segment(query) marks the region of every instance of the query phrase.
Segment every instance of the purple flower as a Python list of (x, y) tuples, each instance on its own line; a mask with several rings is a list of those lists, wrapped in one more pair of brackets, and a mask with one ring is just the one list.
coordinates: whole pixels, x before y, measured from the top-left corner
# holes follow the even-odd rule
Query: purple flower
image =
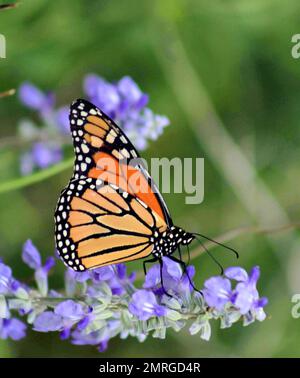
[(109, 339), (117, 334), (116, 329), (120, 326), (120, 322), (117, 320), (109, 320), (106, 324), (106, 326), (97, 331), (86, 332), (85, 328), (82, 328), (78, 325), (76, 329), (72, 333), (72, 343), (78, 345), (93, 345), (98, 346), (98, 350), (102, 352), (107, 349)]
[(229, 302), (232, 294), (230, 280), (219, 276), (215, 276), (205, 281), (204, 286), (203, 294), (206, 302), (210, 307), (214, 307), (218, 310), (222, 310), (224, 308), (225, 304)]
[(9, 318), (11, 319), (0, 319), (0, 338), (3, 339), (7, 339), (9, 338), (16, 341), (21, 339), (25, 337), (26, 335), (26, 326), (23, 322), (18, 319), (14, 318)]
[(155, 296), (152, 292), (145, 290), (137, 290), (133, 295), (128, 307), (130, 312), (134, 315), (141, 320), (147, 320), (153, 316), (164, 316), (167, 312), (166, 308), (158, 304)]
[(25, 263), (31, 268), (35, 270), (35, 279), (37, 283), (39, 289), (42, 294), (46, 295), (48, 291), (48, 274), (50, 270), (51, 270), (55, 263), (54, 257), (51, 256), (47, 258), (43, 266), (42, 263), (41, 257), (39, 252), (32, 242), (31, 240), (27, 240), (23, 247), (22, 258)]
[(54, 311), (56, 315), (60, 315), (62, 319), (63, 327), (63, 329), (61, 333), (61, 338), (64, 339), (68, 338), (70, 335), (71, 330), (72, 326), (82, 320), (85, 315), (85, 313), (82, 306), (78, 303), (77, 303), (72, 300), (66, 300), (57, 305)]
[(55, 264), (55, 260), (53, 256), (49, 256), (46, 260), (46, 261), (43, 267), (42, 267), (45, 272), (45, 273), (49, 273), (49, 271), (53, 268)]
[[(111, 290), (113, 295), (121, 295), (126, 292), (126, 286), (132, 284), (135, 278), (135, 274), (131, 274), (128, 276), (126, 272), (126, 266), (123, 264), (118, 264), (116, 265), (106, 266), (95, 269), (88, 273), (92, 279), (93, 283), (97, 286), (97, 284), (105, 281), (109, 286)], [(92, 292), (96, 293), (95, 289), (91, 287), (89, 289), (89, 293), (92, 294)]]
[(52, 93), (45, 94), (35, 86), (29, 82), (25, 82), (20, 86), (19, 91), (19, 97), (22, 103), (26, 106), (32, 109), (40, 111), (40, 112), (47, 111), (54, 105), (54, 97)]
[[(218, 276), (212, 277), (205, 282), (203, 292), (205, 300), (209, 307), (213, 307), (220, 311), (224, 309), (224, 306), (228, 303), (237, 308), (242, 315), (248, 314), (250, 310), (255, 315), (257, 319), (262, 320), (266, 317), (262, 309), (267, 303), (267, 298), (259, 298), (259, 295), (256, 286), (260, 273), (259, 267), (255, 266), (252, 270), (249, 276), (245, 270), (239, 267), (230, 267), (225, 270), (225, 274), (226, 278)], [(230, 279), (239, 282), (234, 289), (232, 289)]]
[(260, 275), (260, 270), (258, 266), (255, 266), (251, 271), (249, 277), (245, 270), (239, 267), (232, 267), (225, 270), (225, 274), (228, 278), (233, 279), (239, 282), (236, 286), (233, 294), (232, 301), (234, 305), (243, 315), (247, 313), (251, 310), (255, 311), (260, 309), (264, 307), (267, 303), (267, 298), (260, 298), (257, 290), (256, 285)]
[(98, 88), (101, 87), (103, 80), (98, 75), (94, 74), (87, 74), (84, 79), (83, 82), (83, 87), (84, 91), (89, 98), (94, 98), (97, 96)]
[(125, 264), (116, 264), (118, 265), (114, 265), (113, 271), (113, 275), (108, 281), (108, 283), (112, 291), (113, 296), (114, 295), (121, 295), (125, 293), (126, 291), (126, 287), (134, 282), (135, 276), (135, 274), (127, 275), (127, 269)]
[(67, 320), (75, 323), (82, 319), (85, 314), (82, 305), (79, 304), (72, 300), (67, 300), (58, 304), (55, 308), (54, 312), (58, 315)]
[(90, 308), (89, 313), (80, 320), (77, 325), (77, 329), (80, 331), (82, 331), (86, 329), (86, 328), (94, 318), (93, 314), (92, 313), (92, 308)]
[(195, 267), (191, 265), (187, 266), (185, 274), (183, 274), (180, 280), (177, 285), (177, 292), (180, 293), (184, 293), (193, 291), (195, 289), (191, 286), (191, 282), (195, 274)]
[(26, 151), (21, 157), (21, 163), (20, 167), (22, 175), (27, 175), (31, 173), (34, 169), (36, 167), (44, 169), (59, 162), (63, 156), (62, 152), (62, 148), (57, 144), (41, 142), (35, 142), (32, 146), (30, 151)]
[(92, 278), (95, 283), (103, 281), (107, 281), (111, 280), (114, 276), (115, 274), (112, 266), (105, 266), (103, 267), (97, 268), (93, 270), (92, 270), (91, 274)]
[(45, 311), (37, 316), (34, 322), (34, 330), (41, 332), (45, 332), (56, 331), (60, 330), (63, 328), (63, 324), (62, 317), (58, 315), (51, 311)]
[(54, 257), (51, 256), (47, 258), (44, 266), (42, 266), (42, 262), (41, 257), (39, 252), (35, 246), (29, 238), (24, 244), (23, 248), (22, 257), (23, 261), (31, 268), (35, 270), (41, 269), (42, 268), (43, 269), (45, 273), (47, 273), (51, 270), (55, 263)]
[(41, 267), (42, 263), (40, 254), (39, 252), (30, 239), (25, 242), (23, 247), (22, 258), (23, 260), (30, 268), (35, 270)]
[(4, 294), (8, 292), (10, 290), (10, 286), (12, 278), (12, 272), (11, 268), (4, 264), (5, 263), (0, 262), (0, 294)]
[(142, 93), (142, 92), (136, 83), (129, 76), (125, 76), (117, 83), (117, 87), (123, 102), (123, 109), (120, 109), (121, 113), (127, 110), (140, 110), (146, 106), (148, 102), (148, 95)]
[(98, 346), (99, 353), (100, 351), (101, 353), (107, 350), (108, 346), (108, 340), (103, 340), (105, 341), (101, 341)]
[(100, 77), (93, 74), (88, 74), (84, 80), (84, 88), (91, 101), (97, 106), (110, 116), (115, 118), (116, 114), (116, 110), (118, 109), (121, 100), (116, 86), (106, 81)]
[(33, 144), (32, 150), (32, 154), (33, 160), (36, 166), (43, 169), (55, 164), (59, 162), (62, 158), (62, 151), (60, 146), (48, 143), (40, 142), (38, 142)]
[(69, 107), (67, 106), (63, 106), (56, 111), (56, 120), (59, 131), (64, 135), (69, 135), (70, 131), (69, 118)]
[(101, 336), (98, 331), (87, 333), (83, 333), (82, 331), (76, 330), (72, 332), (72, 344), (79, 345), (98, 345), (102, 342), (101, 337)]
[(152, 289), (152, 290), (156, 288), (161, 284), (160, 267), (158, 264), (156, 264), (152, 266), (147, 272), (143, 286), (143, 288), (148, 289)]
[[(186, 295), (192, 291), (192, 287), (190, 281), (193, 277), (196, 269), (192, 266), (187, 267), (187, 272), (183, 273), (181, 268), (179, 264), (168, 257), (164, 255), (163, 260), (163, 265), (162, 272), (164, 288), (166, 291), (179, 296)], [(163, 294), (164, 292), (161, 286), (161, 276), (160, 267), (157, 263), (149, 269), (146, 276), (143, 288), (147, 289), (151, 289), (154, 293), (159, 294)]]

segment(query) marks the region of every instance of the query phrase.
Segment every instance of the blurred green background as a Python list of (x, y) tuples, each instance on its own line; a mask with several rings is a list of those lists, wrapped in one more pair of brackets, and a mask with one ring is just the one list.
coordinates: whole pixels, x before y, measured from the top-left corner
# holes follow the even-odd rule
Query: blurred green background
[[(168, 115), (171, 123), (159, 140), (150, 144), (144, 157), (205, 157), (205, 201), (199, 205), (185, 205), (185, 194), (165, 194), (175, 224), (215, 237), (227, 231), (247, 225), (268, 228), (300, 222), (299, 186), (300, 134), (300, 61), (291, 56), (292, 36), (300, 32), (300, 3), (296, 0), (285, 2), (278, 0), (166, 0), (162, 1), (116, 0), (76, 0), (70, 1), (24, 0), (17, 9), (0, 12), (0, 32), (7, 37), (7, 59), (0, 59), (0, 92), (10, 88), (16, 88), (24, 81), (30, 81), (44, 90), (55, 90), (59, 105), (63, 105), (82, 95), (82, 77), (92, 71), (110, 80), (116, 80), (129, 74), (150, 97), (150, 106), (155, 112)], [(198, 357), (202, 356), (277, 357), (299, 357), (300, 320), (291, 317), (291, 295), (300, 292), (300, 276), (299, 235), (295, 229), (266, 233), (247, 232), (228, 243), (241, 252), (238, 263), (224, 250), (218, 247), (213, 253), (226, 266), (237, 264), (249, 269), (258, 263), (263, 274), (259, 283), (260, 294), (269, 297), (268, 320), (244, 328), (238, 324), (227, 330), (219, 330), (215, 323), (210, 343), (184, 333), (169, 332), (165, 341), (150, 339), (141, 344), (134, 339), (112, 340), (107, 352), (100, 354), (92, 347), (71, 346), (68, 341), (60, 341), (59, 336), (29, 332), (28, 337), (20, 342), (0, 341), (0, 356), (35, 356)], [(58, 195), (72, 173), (70, 169), (26, 188), (0, 194), (0, 254), (20, 279), (32, 274), (21, 262), (21, 248), (26, 238), (31, 238), (45, 257), (53, 253), (53, 213)], [(16, 96), (0, 99), (1, 139), (16, 135), (18, 120), (25, 117), (34, 118), (34, 114), (21, 105)], [(11, 147), (3, 143), (0, 152), (0, 175), (2, 183), (19, 177), (18, 158), (19, 146)], [(220, 271), (206, 254), (193, 261), (197, 268), (197, 285), (201, 286), (204, 279)], [(62, 286), (63, 264), (59, 264), (51, 278), (52, 288)], [(129, 269), (140, 268), (140, 262), (128, 264)], [(66, 156), (72, 156), (72, 149), (66, 151)]]

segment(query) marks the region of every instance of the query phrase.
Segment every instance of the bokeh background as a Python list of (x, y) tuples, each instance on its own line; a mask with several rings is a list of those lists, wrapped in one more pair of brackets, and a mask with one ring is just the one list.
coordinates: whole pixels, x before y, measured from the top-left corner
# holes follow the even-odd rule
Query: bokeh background
[[(86, 73), (94, 72), (113, 82), (129, 74), (150, 97), (150, 106), (155, 112), (168, 115), (171, 123), (159, 140), (150, 144), (144, 157), (205, 157), (205, 201), (199, 205), (185, 205), (185, 193), (164, 195), (175, 222), (188, 229), (214, 237), (242, 226), (253, 226), (264, 230), (300, 222), (299, 184), (300, 138), (300, 61), (291, 57), (292, 36), (300, 32), (300, 1), (260, 0), (188, 0), (140, 1), (76, 0), (70, 1), (24, 0), (18, 8), (0, 12), (0, 31), (7, 38), (7, 59), (0, 59), (0, 92), (10, 88), (17, 88), (23, 81), (30, 81), (42, 89), (55, 91), (58, 104), (63, 105), (82, 95), (82, 79)], [(298, 233), (295, 227), (271, 232), (245, 232), (228, 243), (240, 251), (240, 259), (237, 263), (225, 250), (218, 248), (212, 252), (226, 266), (237, 264), (249, 269), (257, 263), (261, 268), (260, 293), (269, 298), (268, 319), (245, 328), (238, 324), (227, 330), (219, 330), (215, 323), (210, 343), (184, 333), (169, 332), (166, 340), (149, 339), (142, 344), (133, 339), (111, 341), (108, 351), (101, 355), (92, 347), (78, 347), (59, 340), (59, 336), (29, 332), (28, 337), (20, 342), (0, 341), (0, 356), (35, 356), (198, 357), (202, 356), (277, 357), (299, 357), (300, 320), (291, 317), (291, 295), (300, 292), (299, 268), (300, 264)], [(66, 169), (58, 174), (22, 188), (0, 193), (0, 255), (14, 270), (16, 277), (27, 278), (32, 272), (21, 263), (21, 248), (26, 238), (31, 238), (45, 257), (53, 253), (53, 214), (58, 194), (69, 178), (72, 169)], [(22, 146), (8, 143), (17, 133), (17, 126), (21, 118), (35, 116), (22, 106), (16, 96), (0, 99), (0, 169), (1, 185), (19, 178), (19, 153)], [(219, 272), (218, 268), (206, 254), (193, 261), (197, 268), (197, 285), (201, 286), (204, 279)], [(50, 279), (52, 287), (60, 288), (65, 267), (59, 263)], [(129, 269), (140, 268), (139, 263), (130, 263)], [(66, 157), (72, 156), (72, 150), (67, 148)]]

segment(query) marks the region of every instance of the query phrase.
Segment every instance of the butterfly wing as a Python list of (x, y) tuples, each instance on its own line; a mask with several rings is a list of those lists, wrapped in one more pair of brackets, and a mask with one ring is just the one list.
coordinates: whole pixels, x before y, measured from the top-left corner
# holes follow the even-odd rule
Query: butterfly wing
[(60, 256), (67, 266), (77, 271), (81, 271), (102, 266), (143, 258), (152, 253), (154, 236), (156, 232), (162, 233), (167, 229), (167, 225), (163, 219), (146, 204), (126, 191), (116, 188), (109, 183), (91, 178), (72, 179), (67, 188), (61, 193), (55, 214), (56, 227), (55, 232), (57, 249)]
[(153, 180), (148, 173), (146, 168), (138, 153), (130, 141), (121, 129), (106, 115), (91, 103), (82, 99), (78, 99), (72, 103), (70, 111), (70, 121), (75, 153), (75, 162), (73, 179), (88, 177), (97, 179), (100, 178), (136, 196), (150, 207), (172, 227), (172, 221), (168, 209), (158, 189)]
[(81, 271), (97, 267), (146, 257), (153, 251), (155, 238), (159, 233), (163, 233), (172, 223), (168, 210), (157, 188), (149, 175), (143, 162), (131, 142), (122, 131), (111, 119), (92, 104), (87, 101), (80, 99), (71, 104), (70, 115), (70, 121), (75, 153), (74, 173), (68, 185), (61, 194), (55, 213), (55, 233), (57, 249), (65, 264), (75, 270)]

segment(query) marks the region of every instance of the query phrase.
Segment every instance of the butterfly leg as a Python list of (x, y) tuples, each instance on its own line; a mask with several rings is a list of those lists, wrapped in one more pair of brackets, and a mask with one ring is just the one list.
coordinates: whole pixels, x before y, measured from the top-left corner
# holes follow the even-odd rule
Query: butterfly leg
[(179, 258), (182, 262), (183, 260), (181, 252), (180, 245), (178, 245), (178, 252)]
[(145, 276), (147, 273), (146, 264), (151, 263), (153, 263), (157, 261), (157, 258), (152, 258), (154, 259), (151, 259), (143, 261), (143, 267)]
[(190, 263), (190, 253), (189, 246), (187, 243), (187, 247), (188, 259), (187, 265), (191, 264)]
[[(182, 261), (183, 263), (184, 259), (183, 261), (181, 250), (180, 245), (178, 245), (178, 253), (180, 261)], [(188, 254), (188, 262), (184, 264), (186, 264), (187, 267), (189, 265), (190, 261), (190, 256), (189, 247), (190, 246), (186, 245)]]
[(187, 271), (187, 265), (184, 261), (180, 260), (173, 256), (168, 256), (169, 258), (175, 262), (177, 262), (182, 267), (184, 275), (185, 273), (187, 277), (192, 288), (197, 292), (199, 292), (202, 296), (203, 294), (200, 290), (195, 287)]
[(160, 269), (160, 273), (161, 283), (162, 289), (165, 295), (166, 295), (171, 298), (173, 298), (172, 295), (170, 295), (167, 291), (164, 286), (163, 279), (163, 270), (162, 272), (163, 266), (163, 260), (161, 259), (159, 259)]

